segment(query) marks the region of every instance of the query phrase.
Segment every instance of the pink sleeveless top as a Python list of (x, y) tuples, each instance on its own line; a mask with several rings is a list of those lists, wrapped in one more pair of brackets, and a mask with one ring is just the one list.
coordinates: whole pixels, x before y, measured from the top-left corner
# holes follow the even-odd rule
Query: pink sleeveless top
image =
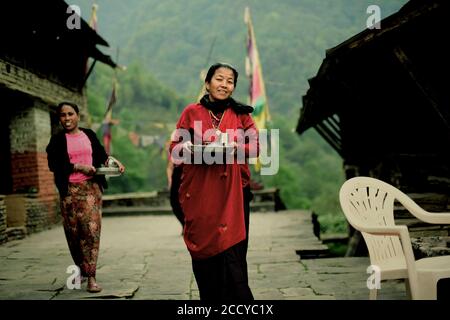
[[(92, 165), (93, 160), (92, 157), (92, 148), (90, 140), (84, 132), (80, 131), (79, 133), (75, 134), (65, 134), (67, 142), (67, 146), (70, 163), (75, 164)], [(80, 172), (72, 172), (69, 177), (69, 183), (76, 183), (91, 179), (93, 176), (88, 176)]]

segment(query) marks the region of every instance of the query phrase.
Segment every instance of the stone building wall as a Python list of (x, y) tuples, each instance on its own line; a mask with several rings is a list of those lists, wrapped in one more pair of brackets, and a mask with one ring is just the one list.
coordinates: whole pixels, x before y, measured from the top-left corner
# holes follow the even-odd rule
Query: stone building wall
[(10, 240), (22, 238), (27, 234), (38, 232), (50, 227), (59, 221), (59, 198), (55, 184), (53, 174), (48, 168), (46, 148), (52, 134), (59, 125), (54, 114), (56, 106), (60, 101), (72, 101), (79, 105), (82, 118), (80, 125), (89, 127), (89, 122), (86, 105), (86, 97), (85, 92), (78, 92), (35, 74), (30, 71), (0, 59), (0, 100), (7, 113), (9, 120), (5, 120), (8, 125), (10, 160), (11, 185), (8, 189), (4, 201), (0, 202), (0, 242)]
[(6, 230), (7, 227), (6, 222), (6, 208), (4, 202), (4, 195), (0, 195), (0, 244), (1, 244), (7, 241), (7, 237)]

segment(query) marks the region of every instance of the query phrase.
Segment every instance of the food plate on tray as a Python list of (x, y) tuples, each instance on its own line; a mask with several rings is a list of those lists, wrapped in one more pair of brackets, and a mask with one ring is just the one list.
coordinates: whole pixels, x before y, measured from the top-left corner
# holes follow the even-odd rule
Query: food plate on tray
[(101, 168), (96, 168), (96, 175), (114, 176), (120, 176), (121, 174), (118, 167), (99, 167)]

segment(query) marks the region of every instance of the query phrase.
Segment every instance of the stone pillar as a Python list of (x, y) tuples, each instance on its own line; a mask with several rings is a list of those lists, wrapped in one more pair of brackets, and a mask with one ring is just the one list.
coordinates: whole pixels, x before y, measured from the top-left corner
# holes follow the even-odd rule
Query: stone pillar
[(31, 192), (35, 193), (39, 192), (40, 182), (39, 176), (40, 174), (39, 170), (43, 161), (46, 157), (45, 152), (45, 147), (50, 135), (50, 120), (48, 112), (33, 107), (29, 107), (19, 111), (12, 117), (10, 125), (10, 140), (12, 173), (12, 185), (14, 193), (27, 192)]
[[(11, 171), (12, 179), (12, 193), (34, 194), (33, 200), (42, 209), (38, 218), (35, 211), (30, 217), (27, 209), (27, 219), (37, 219), (39, 227), (35, 227), (30, 231), (35, 231), (55, 222), (56, 218), (56, 191), (54, 183), (53, 174), (49, 171), (47, 161), (47, 155), (45, 149), (49, 141), (51, 133), (51, 122), (49, 112), (43, 109), (35, 106), (31, 106), (23, 108), (19, 106), (12, 118), (10, 124)], [(15, 212), (10, 212), (7, 207), (8, 221)], [(26, 220), (26, 225), (32, 225), (37, 226), (35, 222)]]

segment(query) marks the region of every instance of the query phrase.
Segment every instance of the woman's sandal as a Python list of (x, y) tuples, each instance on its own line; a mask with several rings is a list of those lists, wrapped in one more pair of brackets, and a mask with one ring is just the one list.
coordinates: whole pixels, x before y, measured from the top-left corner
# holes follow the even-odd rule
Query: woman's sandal
[(87, 291), (91, 293), (97, 293), (102, 291), (102, 287), (97, 284), (98, 283), (93, 283), (95, 284), (88, 284)]

